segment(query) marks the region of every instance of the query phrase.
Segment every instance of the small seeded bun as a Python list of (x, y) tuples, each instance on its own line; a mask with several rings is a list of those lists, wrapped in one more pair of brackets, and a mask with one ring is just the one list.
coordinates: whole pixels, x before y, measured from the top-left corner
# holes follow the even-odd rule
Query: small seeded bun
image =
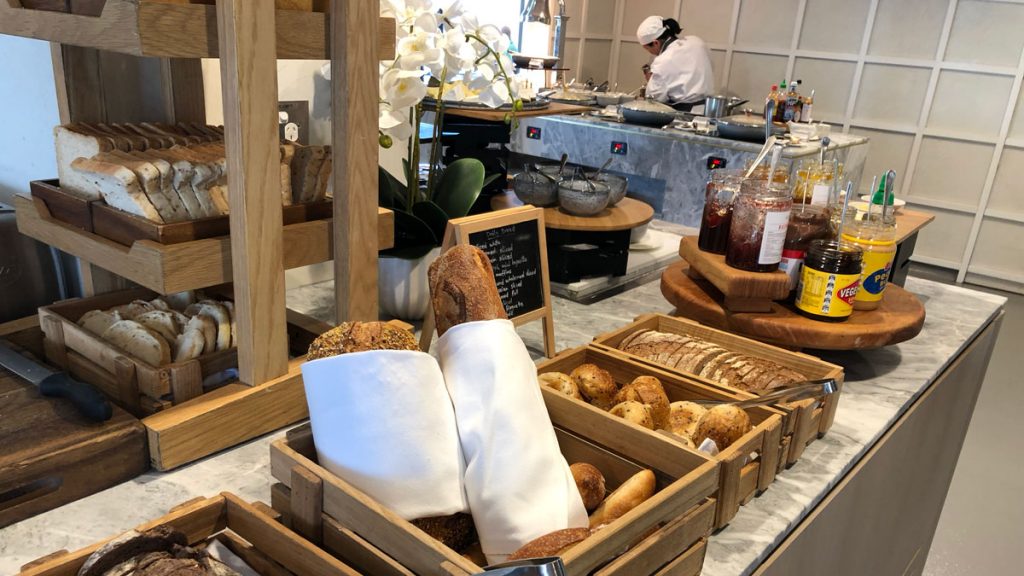
[(348, 353), (375, 350), (400, 350), (419, 351), (418, 343), (411, 332), (395, 327), (383, 322), (345, 322), (315, 339), (310, 346), (307, 359), (312, 360)]
[(660, 429), (665, 427), (668, 421), (670, 409), (669, 400), (660, 381), (652, 376), (640, 376), (622, 388), (615, 397), (616, 404), (631, 400), (650, 406), (655, 428)]
[(609, 372), (593, 364), (582, 364), (573, 370), (569, 377), (575, 382), (584, 398), (591, 403), (605, 411), (615, 404), (614, 398), (619, 390)]
[(584, 400), (577, 385), (570, 376), (560, 372), (549, 372), (538, 375), (538, 380), (541, 385), (555, 390), (573, 398)]
[(613, 415), (649, 429), (654, 429), (654, 423), (650, 406), (639, 402), (630, 400), (615, 405), (609, 412)]
[(696, 434), (697, 430), (697, 425), (700, 419), (708, 410), (697, 403), (686, 401), (678, 401), (670, 404), (670, 410), (668, 422), (665, 429), (674, 434), (692, 440)]
[(707, 437), (714, 440), (719, 450), (724, 450), (750, 430), (751, 426), (749, 417), (745, 411), (732, 405), (727, 404), (715, 406), (707, 411), (700, 419), (697, 426), (697, 431), (693, 439), (694, 443), (699, 446)]

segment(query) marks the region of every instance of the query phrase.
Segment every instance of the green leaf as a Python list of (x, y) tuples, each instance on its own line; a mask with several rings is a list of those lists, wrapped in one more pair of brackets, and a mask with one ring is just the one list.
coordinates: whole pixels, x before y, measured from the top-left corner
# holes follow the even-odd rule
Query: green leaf
[(453, 162), (445, 169), (437, 185), (433, 200), (450, 218), (458, 218), (467, 215), (470, 209), (479, 196), (484, 184), (484, 166), (478, 159), (464, 158)]
[(431, 248), (439, 245), (439, 241), (428, 224), (413, 214), (402, 210), (395, 210), (395, 238), (394, 249), (399, 250), (404, 250), (416, 247), (424, 247)]
[(405, 188), (397, 179), (384, 169), (379, 166), (379, 206), (395, 210), (407, 210), (406, 201), (404, 195)]
[(481, 189), (485, 188), (500, 177), (502, 175), (499, 173), (495, 173), (487, 176), (482, 184)]
[(449, 218), (445, 211), (436, 204), (428, 201), (418, 203), (413, 206), (412, 213), (430, 227), (436, 238), (443, 239)]

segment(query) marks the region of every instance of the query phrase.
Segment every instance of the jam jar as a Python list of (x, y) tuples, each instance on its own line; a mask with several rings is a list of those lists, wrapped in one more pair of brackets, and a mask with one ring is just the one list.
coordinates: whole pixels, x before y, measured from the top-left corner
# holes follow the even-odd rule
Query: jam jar
[(778, 269), (782, 256), (792, 205), (791, 191), (788, 185), (766, 180), (748, 180), (743, 181), (739, 195), (734, 202), (732, 219), (726, 255), (726, 264), (739, 269), (757, 272), (771, 272)]
[(735, 196), (738, 194), (743, 178), (743, 172), (739, 170), (729, 170), (719, 169), (711, 171), (706, 186), (706, 194), (698, 241), (698, 246), (701, 250), (717, 254), (725, 254), (727, 246)]

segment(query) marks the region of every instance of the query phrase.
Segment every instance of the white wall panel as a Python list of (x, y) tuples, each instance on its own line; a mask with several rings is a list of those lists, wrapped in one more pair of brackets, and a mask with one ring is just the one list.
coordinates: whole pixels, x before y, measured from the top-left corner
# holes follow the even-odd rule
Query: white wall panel
[[(571, 35), (580, 35), (583, 24), (583, 6), (584, 0), (565, 0), (566, 14), (569, 18), (567, 29), (567, 33)], [(590, 5), (595, 3), (591, 0)], [(553, 15), (558, 12), (552, 12)]]
[(922, 141), (911, 187), (909, 192), (912, 197), (950, 202), (972, 211), (978, 204), (991, 161), (994, 149), (993, 145), (973, 143), (946, 139), (925, 137)]
[[(714, 77), (714, 85), (717, 91), (722, 91), (726, 90), (727, 80), (724, 75), (725, 64), (727, 56), (727, 52), (723, 50), (711, 50), (709, 51)], [(743, 107), (751, 106), (754, 104), (748, 104)]]
[(940, 0), (880, 0), (868, 50), (870, 55), (906, 58), (934, 59), (939, 42), (946, 13), (947, 3)]
[(620, 30), (622, 36), (635, 40), (638, 26), (647, 16), (657, 15), (663, 18), (676, 18), (676, 0), (628, 0), (625, 5), (624, 15)]
[(565, 74), (567, 80), (577, 76), (578, 69), (577, 65), (580, 47), (580, 40), (577, 39), (567, 38), (565, 44), (565, 53), (560, 65), (569, 69)]
[(940, 74), (931, 111), (927, 123), (927, 127), (992, 138), (997, 138), (1001, 127), (1013, 82), (1011, 77), (990, 75), (948, 70), (944, 70)]
[(586, 22), (586, 34), (609, 35), (615, 34), (615, 22), (616, 0), (588, 0), (588, 10)]
[(808, 0), (798, 47), (802, 50), (848, 53), (855, 53), (859, 51), (870, 2), (864, 1), (836, 0)]
[(728, 86), (730, 90), (740, 96), (760, 105), (754, 104), (755, 108), (762, 108), (764, 99), (769, 92), (772, 84), (778, 84), (784, 77), (788, 58), (781, 56), (775, 56), (742, 52), (735, 52), (733, 57)]
[(741, 7), (736, 39), (737, 45), (744, 47), (759, 47), (789, 49), (791, 43), (795, 22), (794, 15), (799, 4), (799, 0), (743, 0)]
[(730, 29), (733, 7), (732, 2), (723, 0), (683, 0), (679, 21), (686, 35), (692, 34), (700, 37), (708, 43), (726, 44), (729, 40)]
[(961, 0), (958, 4), (945, 56), (946, 61), (977, 63), (982, 64), (1015, 67), (1020, 57), (1024, 41), (1024, 4), (969, 0)]
[(619, 84), (619, 91), (629, 92), (646, 83), (640, 67), (651, 61), (651, 55), (644, 51), (638, 42), (622, 42), (619, 49), (619, 56), (616, 80)]
[(891, 169), (896, 171), (898, 176), (897, 181), (896, 194), (901, 194), (901, 184), (905, 179), (906, 172), (913, 146), (914, 136), (909, 134), (853, 127), (849, 133), (865, 136), (870, 139), (868, 156), (863, 171), (859, 187), (859, 191), (864, 194), (868, 193), (873, 175), (877, 176)]
[(813, 109), (814, 119), (841, 123), (851, 94), (851, 87), (856, 68), (856, 63), (822, 59), (796, 58), (792, 77), (803, 81), (800, 87), (801, 93), (808, 95), (811, 89), (815, 90)]
[(1016, 103), (1015, 110), (1010, 127), (1008, 137), (1014, 139), (1024, 142), (1024, 90), (1021, 90)]
[(927, 69), (888, 65), (868, 64), (864, 68), (857, 100), (853, 115), (854, 120), (862, 120), (894, 123), (901, 126), (909, 126), (917, 124), (926, 93), (931, 72)]
[(1007, 147), (1003, 151), (1001, 161), (994, 181), (988, 208), (994, 210), (1012, 213), (1024, 219), (1024, 149)]
[(608, 40), (597, 40), (591, 39), (586, 41), (584, 49), (583, 60), (579, 71), (576, 77), (578, 83), (582, 83), (591, 78), (597, 83), (601, 83), (608, 78), (608, 73), (610, 62), (612, 46), (612, 41)]
[(974, 256), (969, 267), (970, 271), (989, 275), (994, 272), (1005, 270), (1013, 270), (1018, 275), (1022, 274), (1021, 265), (1024, 260), (1024, 224), (993, 219), (986, 219), (982, 224), (978, 238)]
[(954, 268), (958, 266), (960, 257), (966, 246), (972, 223), (972, 216), (928, 207), (909, 205), (914, 209), (927, 211), (935, 214), (936, 218), (933, 222), (921, 230), (915, 249), (915, 256), (920, 255), (934, 261), (941, 261), (946, 265)]

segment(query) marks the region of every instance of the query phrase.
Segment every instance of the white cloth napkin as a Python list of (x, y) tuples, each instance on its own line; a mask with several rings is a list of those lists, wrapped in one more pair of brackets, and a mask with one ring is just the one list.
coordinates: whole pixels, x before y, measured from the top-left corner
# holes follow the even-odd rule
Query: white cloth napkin
[(313, 435), (320, 465), (353, 485), (407, 520), (469, 511), (462, 478), (465, 465), (457, 431), (454, 410), (436, 359), (422, 352), (385, 350), (352, 353), (310, 361), (301, 365)]
[(535, 538), (559, 529), (589, 526), (587, 514), (567, 463), (561, 453), (539, 388), (534, 364), (511, 322), (505, 319), (461, 324), (450, 329), (439, 339), (438, 348), (442, 372), (454, 406), (462, 447), (466, 460), (465, 485), (472, 514), (483, 550), (490, 564), (504, 561), (508, 555)]

